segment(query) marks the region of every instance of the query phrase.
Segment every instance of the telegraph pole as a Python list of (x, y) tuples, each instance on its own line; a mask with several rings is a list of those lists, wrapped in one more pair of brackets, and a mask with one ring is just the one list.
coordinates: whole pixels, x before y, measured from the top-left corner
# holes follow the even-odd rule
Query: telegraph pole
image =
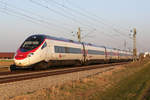
[(136, 38), (137, 32), (135, 27), (133, 30), (133, 61), (136, 61), (137, 59), (137, 53), (136, 42)]
[(79, 26), (77, 34), (78, 38), (78, 41), (81, 42), (81, 31)]

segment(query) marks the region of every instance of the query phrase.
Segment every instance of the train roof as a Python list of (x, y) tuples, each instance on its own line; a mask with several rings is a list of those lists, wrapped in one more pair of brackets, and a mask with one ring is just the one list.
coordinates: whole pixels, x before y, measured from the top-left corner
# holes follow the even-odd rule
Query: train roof
[(83, 43), (76, 41), (72, 40), (63, 38), (59, 38), (47, 35), (46, 36), (45, 34), (46, 38), (51, 39), (58, 40), (66, 42), (77, 43), (75, 44), (80, 44), (84, 43), (86, 45), (97, 47), (105, 48), (105, 46), (100, 46), (89, 43), (81, 42)]
[(61, 41), (73, 43), (79, 44), (83, 44), (77, 41), (67, 39), (63, 38), (60, 38), (48, 35), (41, 34), (37, 34), (35, 35), (31, 35), (34, 36), (40, 36), (45, 39), (49, 39)]
[(84, 43), (86, 45), (97, 47), (110, 49), (112, 50), (116, 50), (125, 51), (123, 50), (119, 50), (121, 49), (114, 48), (103, 46), (93, 44), (89, 43), (81, 42), (83, 43), (80, 42), (68, 39), (55, 37), (53, 36), (42, 34), (38, 34), (34, 35), (31, 36), (40, 36), (46, 39), (51, 39), (61, 41), (73, 43), (80, 44)]

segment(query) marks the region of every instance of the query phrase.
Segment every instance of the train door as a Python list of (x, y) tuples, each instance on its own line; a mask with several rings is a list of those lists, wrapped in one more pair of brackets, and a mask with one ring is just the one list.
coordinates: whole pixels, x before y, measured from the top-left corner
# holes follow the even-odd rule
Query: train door
[(48, 62), (50, 59), (52, 55), (52, 49), (51, 51), (52, 47), (49, 42), (48, 44), (47, 42), (46, 53), (46, 61)]
[(105, 50), (105, 54), (104, 52), (105, 56), (105, 61), (107, 61), (108, 57), (106, 46), (105, 48), (104, 46)]
[(82, 52), (83, 54), (83, 63), (87, 62), (86, 61), (87, 54), (86, 50), (85, 45), (86, 44), (82, 43), (83, 48)]
[(119, 49), (117, 49), (117, 60), (119, 60)]
[(40, 54), (42, 58), (40, 59), (46, 60), (47, 56), (47, 42), (45, 40), (45, 42), (41, 48), (41, 53)]

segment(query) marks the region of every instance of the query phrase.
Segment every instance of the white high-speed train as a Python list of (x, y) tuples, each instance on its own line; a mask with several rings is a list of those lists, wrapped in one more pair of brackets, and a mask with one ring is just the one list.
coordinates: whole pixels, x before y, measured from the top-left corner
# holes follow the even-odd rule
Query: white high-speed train
[(132, 60), (132, 52), (130, 52), (122, 50), (117, 49), (109, 48), (103, 46), (99, 46), (91, 44), (86, 43), (82, 43), (75, 41), (67, 39), (58, 38), (46, 35), (40, 35), (42, 34), (38, 35), (33, 35), (27, 38), (20, 47), (17, 51), (14, 57), (14, 65), (11, 65), (11, 69), (18, 68), (29, 68), (27, 67), (36, 68), (46, 68), (52, 66), (65, 65), (82, 64), (101, 63), (116, 62), (123, 61), (127, 61)]

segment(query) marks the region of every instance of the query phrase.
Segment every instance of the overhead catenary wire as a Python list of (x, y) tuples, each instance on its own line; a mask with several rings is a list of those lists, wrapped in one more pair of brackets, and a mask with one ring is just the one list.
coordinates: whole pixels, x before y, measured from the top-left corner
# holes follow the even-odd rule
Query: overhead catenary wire
[[(18, 15), (22, 15), (20, 16), (25, 17), (26, 20), (33, 23), (38, 24), (40, 23), (38, 21), (41, 21), (39, 20), (37, 21), (37, 20), (36, 20), (32, 17), (19, 12), (15, 11), (11, 9), (7, 9), (9, 8), (9, 6), (6, 7), (8, 8), (3, 10), (6, 10), (11, 13), (17, 14)], [(47, 28), (50, 28), (48, 25)], [(45, 26), (44, 25), (44, 27), (45, 27)]]
[[(57, 28), (61, 26), (58, 26), (54, 28), (52, 23), (47, 22), (41, 19), (38, 19), (32, 16), (25, 14), (25, 12), (23, 12), (22, 8), (21, 11), (22, 9), (21, 13), (19, 10), (18, 12), (16, 7), (15, 10), (11, 8), (15, 8), (11, 6), (10, 8), (10, 5), (7, 4), (7, 8), (5, 8), (1, 6), (0, 10), (1, 8), (2, 10), (1, 11), (2, 13), (6, 13), (7, 10), (7, 15), (9, 12), (9, 15), (12, 15), (12, 12), (14, 16), (15, 15), (17, 17), (23, 18), (25, 20), (31, 23), (33, 23), (37, 25), (39, 25), (48, 29), (52, 29), (50, 30), (54, 29), (58, 29), (57, 30), (56, 32), (60, 31), (61, 34), (67, 35), (68, 34), (63, 34), (65, 33), (59, 30), (64, 30), (64, 29), (63, 25), (62, 28)], [(0, 1), (0, 4), (4, 4), (5, 3)]]
[[(67, 14), (65, 14), (61, 12), (61, 13), (59, 13), (60, 11), (58, 11), (47, 6), (42, 4), (42, 3), (36, 2), (34, 0), (29, 0), (37, 5), (41, 6), (41, 7), (43, 7), (51, 11), (53, 11), (55, 13), (59, 14), (60, 15), (68, 18), (68, 16), (66, 16)], [(70, 18), (73, 19), (73, 21), (75, 21), (77, 23), (74, 19), (75, 18), (69, 17)], [(88, 25), (88, 27), (93, 27)], [(78, 23), (81, 23), (81, 22), (78, 22)], [(82, 24), (82, 25), (85, 25), (85, 24)], [(123, 37), (123, 38), (125, 38)], [(64, 15), (65, 15), (65, 16)], [(86, 26), (87, 26), (87, 25)], [(94, 28), (93, 28), (94, 29)], [(115, 38), (116, 38), (116, 37)]]
[(50, 6), (47, 6), (34, 0), (31, 0), (29, 1), (35, 4), (44, 8), (48, 9), (49, 11), (62, 16), (65, 18), (68, 18), (75, 23), (77, 23), (81, 25), (86, 26), (90, 28), (92, 27), (88, 25), (83, 23), (72, 17), (66, 14), (62, 13), (62, 12), (49, 7)]
[[(54, 4), (56, 4), (56, 6), (59, 9), (63, 10), (64, 13), (69, 14), (69, 16), (71, 16), (71, 17), (75, 18), (75, 16), (79, 15), (78, 16), (83, 16), (85, 20), (85, 18), (89, 20), (86, 20), (86, 24), (88, 24), (93, 26), (90, 26), (90, 28), (92, 28), (92, 29), (96, 29), (96, 28), (98, 29), (98, 28), (101, 28), (99, 26), (96, 25), (96, 27), (94, 25), (95, 22), (94, 22), (95, 20), (92, 19), (92, 18), (90, 18), (84, 14), (80, 12), (77, 11), (71, 8), (68, 7), (67, 6), (64, 6), (61, 4), (53, 0), (50, 1), (48, 0), (42, 0), (42, 1), (45, 1), (47, 4), (50, 4), (50, 2), (53, 2)], [(103, 26), (102, 28), (104, 28)], [(57, 6), (57, 5), (59, 5)], [(65, 8), (63, 9), (63, 8)], [(93, 21), (91, 22), (91, 21)], [(69, 12), (68, 12), (69, 11)], [(87, 17), (88, 17), (88, 18)]]
[[(25, 16), (21, 14), (20, 13), (18, 14), (18, 11), (16, 12), (16, 9), (15, 12), (16, 12), (16, 14), (17, 14), (27, 19), (29, 19), (32, 20), (33, 22), (35, 22), (35, 23), (40, 23), (40, 25), (43, 24), (49, 28), (52, 28), (50, 27), (51, 23), (48, 24), (47, 22), (49, 21), (46, 21), (46, 20), (43, 21), (43, 19), (42, 18), (39, 20), (39, 18), (40, 16), (37, 16), (38, 18), (35, 18), (33, 17), (34, 16), (34, 13), (33, 16), (31, 16), (30, 14), (28, 16)], [(84, 23), (84, 24), (81, 22), (79, 20), (78, 22), (76, 20), (74, 20), (74, 18), (70, 17), (69, 18), (73, 19), (72, 21), (75, 23), (78, 23), (79, 25), (81, 25), (81, 26), (86, 26), (87, 25), (87, 27), (91, 28), (92, 27), (92, 25), (91, 26)], [(114, 35), (107, 34), (107, 35), (105, 34), (106, 32), (105, 32), (102, 35), (104, 35), (108, 37), (108, 35), (109, 35), (109, 38), (116, 41), (118, 41), (116, 40), (117, 37), (114, 36)], [(62, 26), (61, 28), (54, 27), (54, 29), (56, 28), (57, 29), (57, 31), (63, 30)], [(12, 13), (11, 10), (10, 13)], [(100, 29), (97, 29), (97, 30), (100, 30)], [(37, 21), (36, 19), (38, 19)], [(93, 24), (94, 22), (92, 22)], [(7, 9), (7, 6), (6, 9)], [(95, 27), (93, 28), (94, 29)], [(99, 32), (99, 33), (101, 33)], [(45, 5), (44, 5), (45, 6)], [(50, 7), (49, 7), (50, 8)], [(24, 12), (24, 11), (23, 11)], [(22, 12), (21, 12), (22, 13)], [(24, 14), (24, 13), (23, 14)], [(64, 14), (64, 13), (63, 13)], [(26, 14), (25, 14), (26, 15)], [(85, 16), (86, 17), (86, 16)], [(32, 17), (32, 18), (31, 17)], [(65, 17), (66, 18), (66, 17)], [(32, 18), (33, 18), (33, 19)], [(74, 21), (73, 20), (74, 20)], [(68, 30), (68, 29), (67, 29)], [(96, 33), (96, 32), (95, 32)]]
[[(54, 10), (54, 9), (52, 10), (53, 9), (47, 6), (45, 6), (34, 1), (34, 3), (35, 3), (43, 7), (43, 6), (48, 9), (49, 8), (49, 10), (52, 10), (53, 11), (54, 10), (56, 14), (57, 13), (57, 14), (60, 14), (59, 11), (56, 12), (56, 10)], [(72, 13), (69, 13), (69, 16), (75, 17), (72, 15)], [(63, 13), (63, 15), (64, 17), (68, 17), (68, 16), (64, 16), (64, 15), (67, 15), (67, 13), (66, 14)], [(95, 29), (95, 27), (91, 26), (88, 25), (89, 27), (92, 27), (93, 29)], [(50, 1), (44, 0), (44, 1), (47, 1), (46, 3)], [(29, 0), (33, 2), (33, 0)], [(61, 15), (62, 15), (62, 12), (61, 12)], [(69, 17), (70, 19), (71, 17)], [(65, 7), (65, 8), (67, 8)], [(80, 13), (80, 14), (82, 14)], [(58, 3), (57, 3), (58, 4)], [(62, 5), (61, 5), (62, 6)], [(64, 7), (63, 7), (64, 8)], [(62, 9), (61, 9), (62, 10)], [(73, 18), (74, 19), (74, 18)], [(88, 23), (89, 24), (89, 23)], [(83, 24), (82, 24), (83, 25)], [(84, 24), (85, 25), (85, 24)], [(87, 26), (87, 25), (86, 25)]]
[[(90, 20), (94, 21), (94, 23), (98, 22), (105, 25), (106, 27), (107, 25), (110, 29), (110, 26), (113, 30), (111, 31), (116, 31), (114, 32), (121, 34), (119, 35), (123, 37), (124, 39), (125, 37), (126, 36), (122, 36), (122, 34), (116, 29), (112, 27), (111, 26), (99, 21), (99, 19), (96, 19), (88, 13), (89, 14), (85, 14), (85, 12), (80, 12), (83, 10), (78, 11), (74, 9), (73, 9), (70, 7), (64, 5), (54, 0), (48, 1), (50, 0), (42, 0), (45, 1), (47, 2), (45, 3), (52, 2), (59, 6), (60, 9), (60, 7), (72, 12), (73, 13), (77, 13), (77, 14), (85, 17)], [(120, 36), (116, 34), (115, 33), (115, 37), (117, 35), (118, 36)], [(126, 37), (129, 39), (130, 39), (127, 35)], [(103, 28), (104, 28), (104, 27), (103, 26)]]
[[(58, 25), (51, 22), (49, 22), (49, 20), (46, 20), (46, 18), (42, 16), (34, 13), (34, 12), (31, 12), (31, 11), (26, 11), (27, 10), (22, 9), (12, 5), (14, 5), (6, 4), (7, 7), (5, 9), (7, 9), (9, 7), (9, 8), (12, 8), (15, 9), (16, 11), (18, 10), (19, 11), (23, 14), (26, 15), (28, 14), (28, 17), (31, 16), (32, 13), (32, 18), (35, 18), (35, 20), (38, 20), (38, 21), (49, 24), (50, 26), (56, 26), (56, 27), (59, 27), (63, 29), (65, 28), (65, 29), (68, 29), (69, 26), (66, 27), (66, 26), (63, 25), (63, 26), (62, 25)], [(4, 2), (0, 1), (1, 4), (5, 4)], [(33, 16), (35, 16), (33, 17)], [(36, 18), (35, 17), (36, 17)]]
[[(104, 38), (108, 38), (105, 40), (109, 40), (110, 43), (114, 42), (116, 44), (112, 47), (114, 48), (118, 48), (121, 49), (123, 47), (121, 47), (123, 43), (121, 41), (119, 45), (118, 43), (118, 39), (112, 38), (112, 35), (109, 34), (105, 34), (105, 33), (107, 32), (101, 31), (100, 33), (105, 35), (103, 36), (107, 36)], [(90, 34), (85, 34), (87, 35), (82, 36), (82, 39), (85, 40), (84, 36), (85, 36), (85, 37)], [(92, 37), (86, 37), (88, 38), (89, 38), (94, 39)], [(93, 39), (92, 41), (94, 41)], [(93, 29), (93, 31), (94, 31), (94, 30)], [(89, 40), (90, 39), (88, 39), (88, 40)]]
[[(102, 17), (98, 16), (97, 15), (90, 12), (90, 15), (88, 11), (82, 8), (78, 5), (74, 3), (75, 4), (73, 4), (67, 0), (66, 2), (69, 4), (73, 5), (75, 9), (76, 8), (80, 10), (81, 12), (82, 10), (82, 13), (86, 14), (86, 16), (92, 17), (94, 19), (98, 22), (104, 25), (109, 27), (110, 28), (114, 31), (120, 34), (121, 35), (123, 35), (129, 38), (127, 33), (126, 35), (124, 32), (121, 32), (117, 29), (113, 27), (114, 25), (107, 24), (105, 21), (104, 23), (104, 19)], [(127, 32), (130, 30), (127, 29), (123, 29), (126, 30)], [(103, 21), (100, 21), (100, 19), (103, 20)], [(55, 2), (56, 2), (57, 1), (55, 1)], [(70, 8), (71, 8), (71, 7), (70, 6)], [(53, 1), (54, 1), (54, 0), (53, 0)]]
[[(85, 18), (88, 19), (88, 21), (89, 23), (92, 23), (92, 24), (96, 22), (91, 22), (91, 21), (97, 21), (91, 17), (87, 16), (87, 15), (79, 11), (75, 10), (73, 8), (71, 8), (59, 3), (59, 2), (57, 2), (55, 0), (50, 0), (50, 1), (49, 0), (42, 0), (42, 1), (45, 1), (46, 3), (50, 4), (51, 1), (53, 4), (56, 4), (56, 7), (61, 9), (63, 8), (64, 9), (64, 13), (65, 11), (69, 11), (68, 14), (72, 16), (77, 16), (78, 14), (79, 16), (83, 16)], [(91, 21), (90, 20), (91, 20)]]
[[(8, 15), (17, 17), (22, 19), (30, 23), (32, 23), (36, 25), (41, 26), (46, 29), (50, 29), (52, 27), (46, 26), (48, 25), (43, 25), (43, 24), (35, 21), (31, 19), (30, 19), (18, 14), (19, 13), (15, 13), (14, 11), (6, 9), (4, 10), (0, 8), (0, 12)], [(65, 34), (59, 30), (57, 31), (54, 30), (58, 35), (59, 33), (56, 32), (60, 31), (61, 33), (61, 34), (65, 35), (67, 34)], [(52, 30), (53, 29), (51, 29), (51, 30)], [(51, 32), (51, 34), (52, 34), (52, 33)]]

